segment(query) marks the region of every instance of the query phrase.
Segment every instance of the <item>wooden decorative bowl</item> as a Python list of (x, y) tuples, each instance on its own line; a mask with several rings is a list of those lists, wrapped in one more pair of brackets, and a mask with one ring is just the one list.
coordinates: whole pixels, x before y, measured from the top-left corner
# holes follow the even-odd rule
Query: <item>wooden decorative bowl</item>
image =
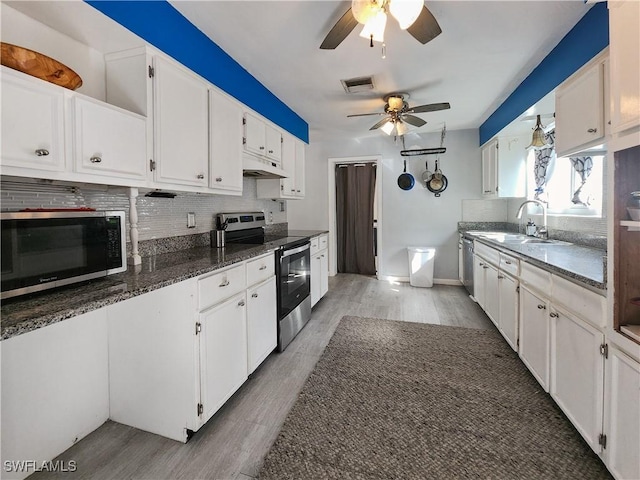
[(82, 84), (82, 80), (80, 76), (70, 68), (59, 62), (43, 54), (21, 47), (13, 45), (8, 43), (0, 42), (1, 48), (0, 58), (1, 64), (8, 67), (36, 77), (60, 86), (73, 90), (79, 88)]

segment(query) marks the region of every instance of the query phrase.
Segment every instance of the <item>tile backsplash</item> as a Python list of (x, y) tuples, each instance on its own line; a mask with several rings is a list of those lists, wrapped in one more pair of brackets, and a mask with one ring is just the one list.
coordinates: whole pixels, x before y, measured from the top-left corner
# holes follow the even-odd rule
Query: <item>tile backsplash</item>
[[(264, 211), (268, 225), (287, 222), (286, 202), (282, 200), (258, 199), (256, 191), (257, 186), (255, 178), (243, 178), (243, 196), (228, 196), (178, 192), (176, 198), (145, 197), (141, 191), (137, 201), (139, 241), (206, 233), (214, 228), (214, 215), (221, 212), (250, 211)], [(0, 195), (0, 207), (2, 211), (12, 211), (28, 208), (59, 208), (90, 207), (99, 210), (124, 210), (129, 224), (129, 202), (127, 189), (122, 187), (110, 187), (99, 185), (71, 185), (24, 179), (3, 178)], [(187, 228), (187, 213), (195, 213), (196, 228)]]

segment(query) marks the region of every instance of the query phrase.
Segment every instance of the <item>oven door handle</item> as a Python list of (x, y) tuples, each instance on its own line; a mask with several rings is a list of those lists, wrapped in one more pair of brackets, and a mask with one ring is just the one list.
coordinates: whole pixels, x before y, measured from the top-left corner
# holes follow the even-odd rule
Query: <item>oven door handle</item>
[(282, 258), (287, 257), (304, 251), (310, 249), (310, 243), (309, 243), (299, 247), (289, 250), (285, 250), (282, 254)]

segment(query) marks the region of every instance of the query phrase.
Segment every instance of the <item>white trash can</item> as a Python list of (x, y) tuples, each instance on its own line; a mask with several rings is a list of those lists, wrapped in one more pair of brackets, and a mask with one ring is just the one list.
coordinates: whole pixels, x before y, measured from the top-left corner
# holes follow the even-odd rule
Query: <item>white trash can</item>
[(407, 247), (408, 253), (410, 280), (411, 286), (422, 287), (433, 287), (433, 282), (434, 262), (436, 249), (434, 248), (422, 247)]

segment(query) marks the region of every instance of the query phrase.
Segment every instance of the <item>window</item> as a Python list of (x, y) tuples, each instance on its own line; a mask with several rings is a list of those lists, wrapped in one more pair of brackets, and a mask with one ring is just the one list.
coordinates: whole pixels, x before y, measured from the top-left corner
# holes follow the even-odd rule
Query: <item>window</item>
[[(601, 155), (591, 157), (593, 165), (583, 186), (581, 174), (573, 167), (571, 159), (567, 157), (558, 158), (552, 155), (547, 170), (544, 192), (540, 196), (540, 200), (548, 202), (548, 212), (553, 214), (568, 215), (602, 216), (603, 205), (604, 161), (605, 157)], [(536, 186), (534, 175), (528, 175), (528, 198), (534, 198)], [(534, 171), (535, 155), (534, 151), (530, 150), (527, 160), (528, 173)], [(574, 193), (582, 186), (578, 195)]]

